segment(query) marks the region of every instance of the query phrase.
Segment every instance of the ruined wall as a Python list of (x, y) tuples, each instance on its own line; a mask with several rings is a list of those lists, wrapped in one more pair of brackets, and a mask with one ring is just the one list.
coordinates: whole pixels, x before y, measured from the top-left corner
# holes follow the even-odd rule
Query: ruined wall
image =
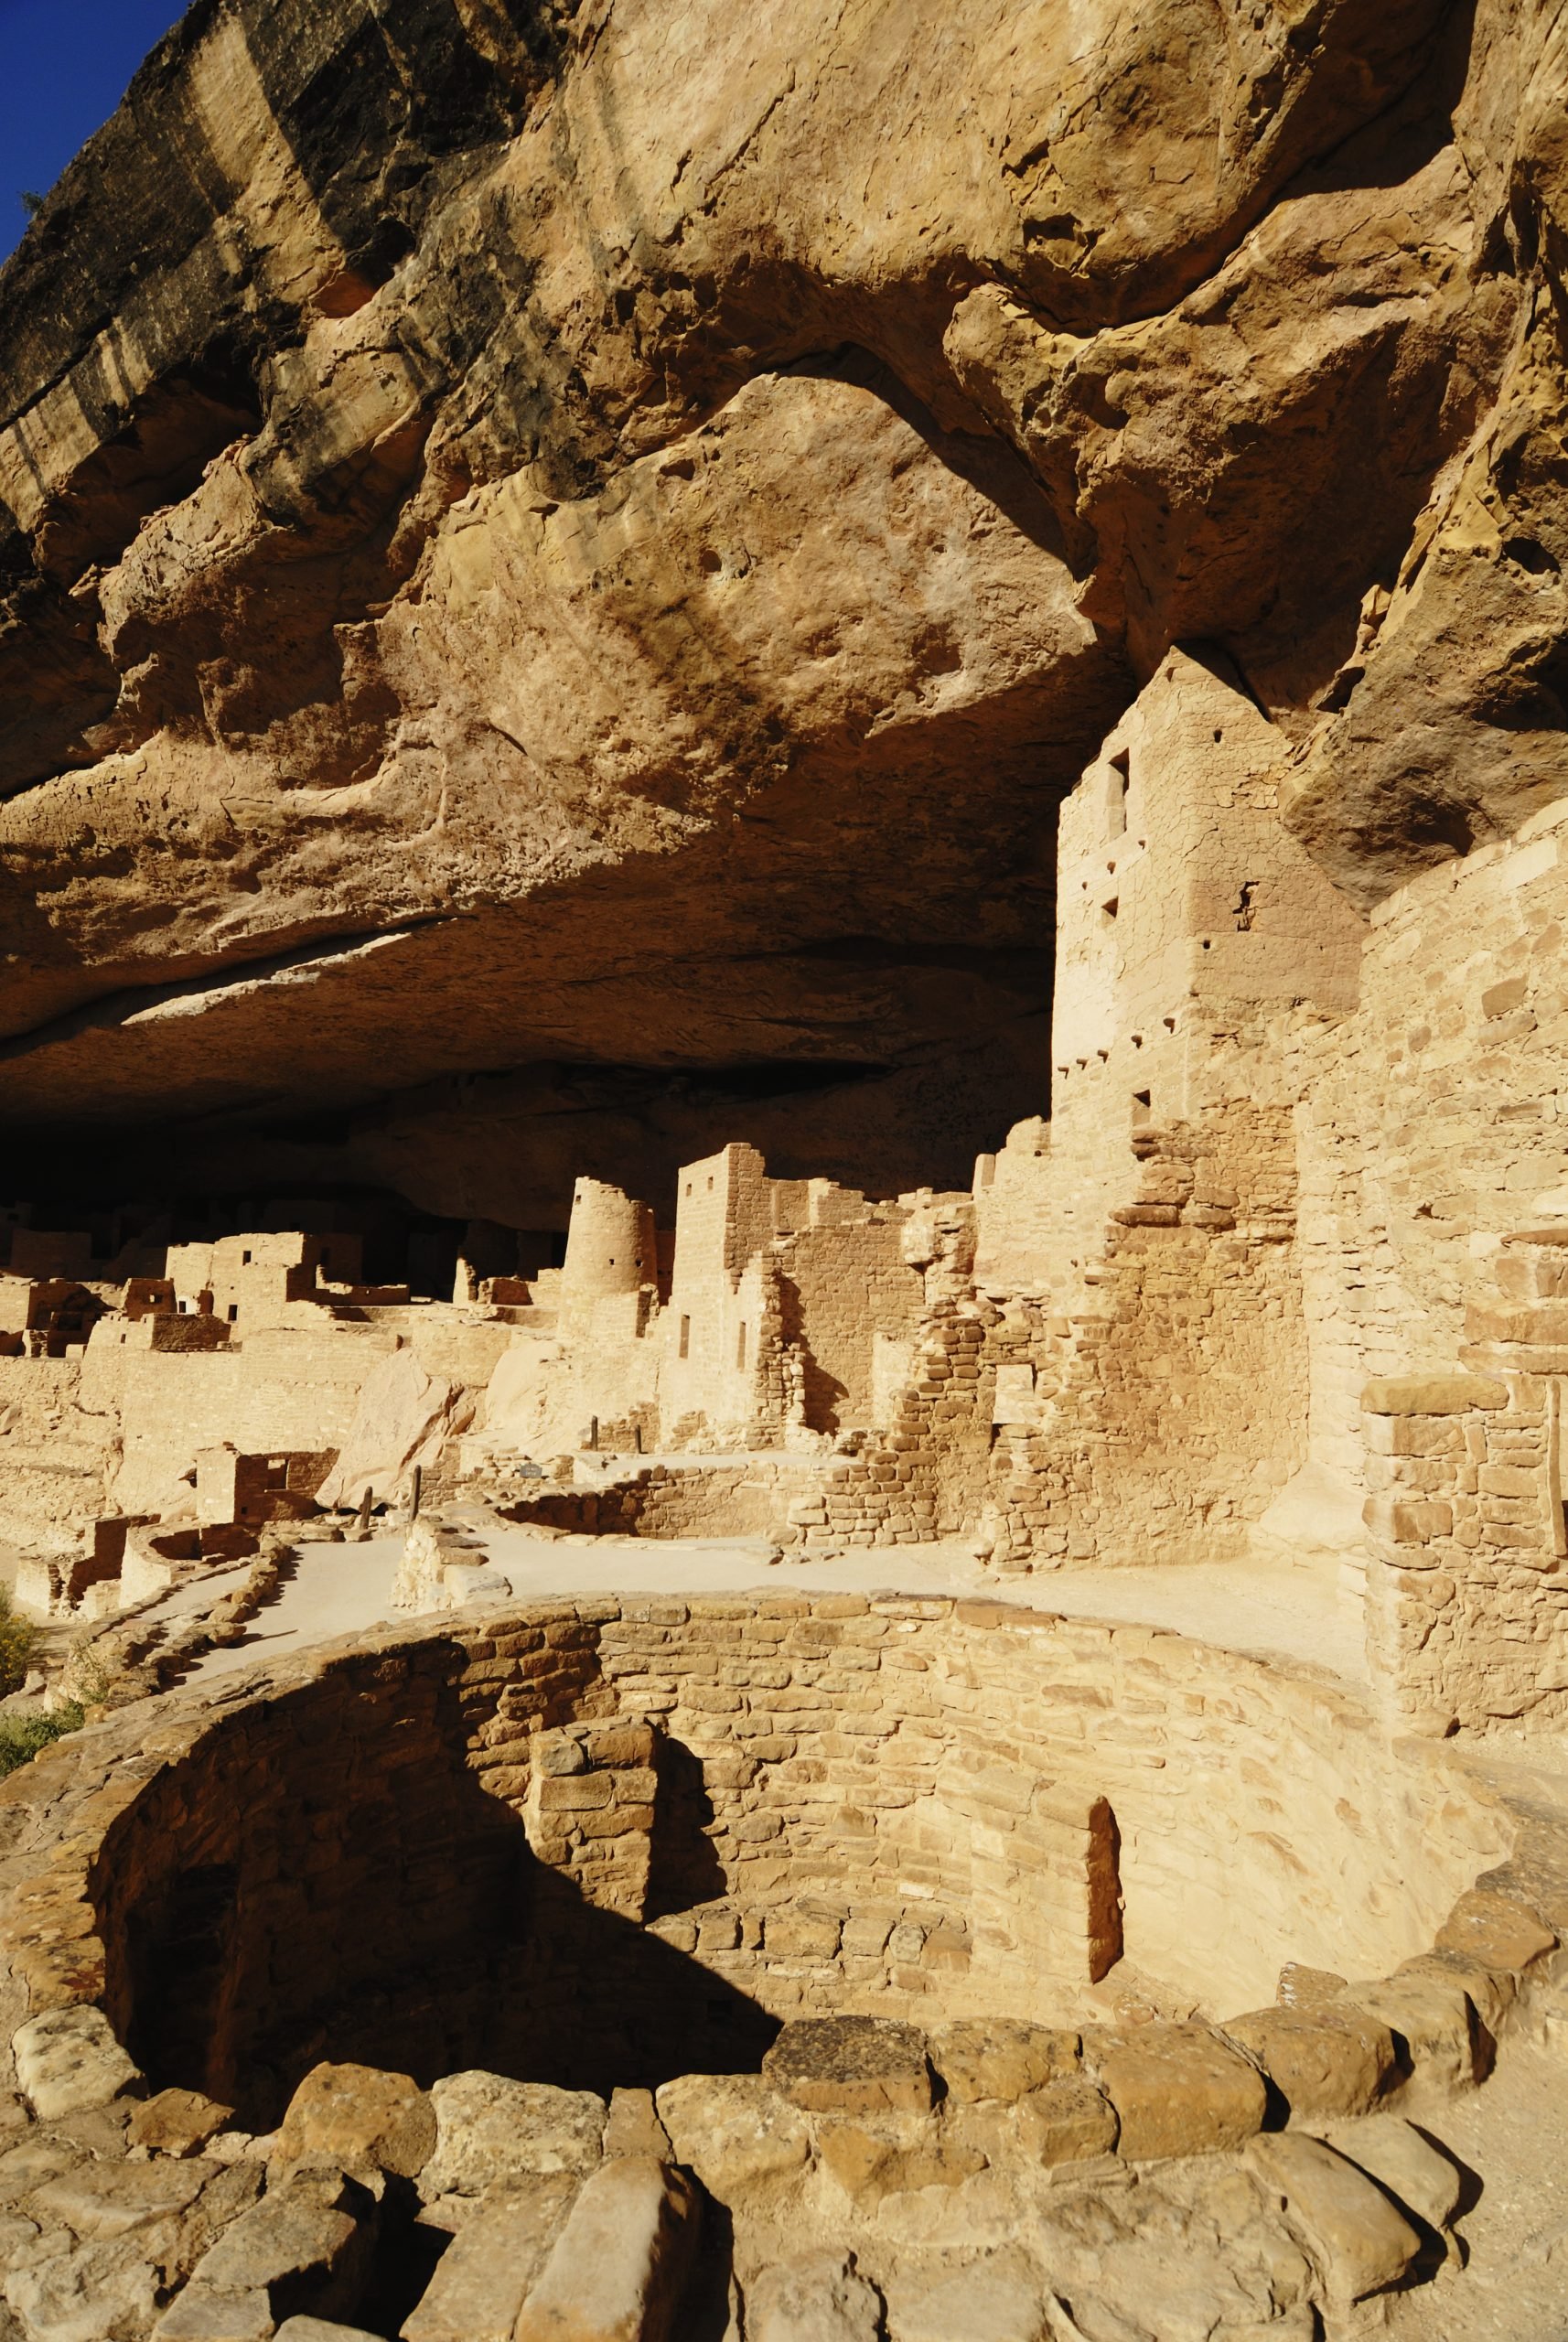
[(804, 1421), (811, 1430), (830, 1433), (877, 1423), (876, 1345), (878, 1334), (894, 1342), (910, 1341), (925, 1305), (922, 1279), (903, 1257), (901, 1210), (867, 1208), (861, 1198), (844, 1196), (843, 1210), (824, 1213), (810, 1227), (798, 1229), (778, 1248), (776, 1265), (780, 1285), (780, 1336), (800, 1349)]

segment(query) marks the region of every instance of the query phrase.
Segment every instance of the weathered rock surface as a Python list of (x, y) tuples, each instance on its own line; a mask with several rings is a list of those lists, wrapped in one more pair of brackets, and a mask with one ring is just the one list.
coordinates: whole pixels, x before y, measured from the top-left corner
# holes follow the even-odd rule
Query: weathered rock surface
[(118, 2041), (102, 2011), (87, 2005), (59, 2009), (31, 2020), (17, 2030), (12, 2044), (18, 2082), (40, 2120), (48, 2122), (105, 2104), (140, 2080), (135, 2066)]
[(316, 2066), (295, 2090), (277, 2134), (274, 2162), (282, 2168), (302, 2161), (322, 2161), (349, 2171), (371, 2169), (412, 2179), (430, 2159), (437, 2142), (437, 2122), (433, 2100), (408, 2077), (360, 2066), (324, 2064)]
[(527, 2184), (489, 2189), (444, 2251), (429, 2286), (402, 2329), (404, 2342), (510, 2342), (524, 2301), (564, 2222), (580, 2184), (575, 2175), (557, 2173)]
[(1097, 2057), (1097, 2075), (1119, 2118), (1121, 2153), (1133, 2160), (1185, 2155), (1240, 2144), (1261, 2127), (1266, 2106), (1265, 2088), (1255, 2068), (1210, 2029), (1201, 2025), (1152, 2025), (1102, 2049)]
[(625, 2157), (607, 2162), (585, 2183), (540, 2275), (530, 2290), (515, 2328), (516, 2342), (667, 2342), (678, 2330), (675, 2321), (697, 2241), (700, 2211), (696, 2193), (683, 2176), (650, 2157)]
[(1225, 2033), (1245, 2049), (1282, 2094), (1294, 2120), (1365, 2113), (1372, 2108), (1395, 2066), (1394, 2044), (1389, 2027), (1343, 2002), (1323, 2009), (1274, 2007), (1227, 2022)]
[(477, 2195), (496, 2185), (562, 2172), (584, 2174), (598, 2164), (606, 2116), (605, 2101), (591, 2093), (516, 2081), (476, 2069), (443, 2078), (431, 2090), (437, 2130), (435, 2149), (420, 2174), (420, 2191), (427, 2201), (448, 2194)]
[(856, 2271), (850, 2256), (821, 2251), (772, 2266), (762, 2273), (746, 2291), (746, 2332), (757, 2342), (876, 2342), (882, 2329), (882, 2301), (875, 2288)]
[[(1541, 11), (1332, 0), (1297, 26), (1237, 10), (963, 7), (775, 8), (760, 27), (708, 0), (456, 11), (214, 0), (171, 33), (6, 266), (0, 358), (0, 891), (9, 1122), (332, 1110), (349, 1123), (277, 1152), (532, 1226), (569, 1109), (576, 1170), (609, 1175), (651, 1111), (671, 1161), (740, 1133), (865, 1185), (955, 1177), (976, 1142), (1033, 1110), (1055, 804), (1090, 747), (1173, 640), (1217, 640), (1276, 724), (1290, 822), (1358, 900), (1510, 824), (1563, 790), (1563, 215), (1562, 62)], [(650, 1109), (651, 1069), (690, 1077), (684, 1095)]]
[(919, 2112), (930, 2108), (932, 2090), (924, 2035), (917, 2027), (897, 2020), (851, 2016), (801, 2019), (785, 2026), (765, 2057), (762, 2069), (775, 2088), (800, 2107), (855, 2114), (875, 2114), (889, 2111)]
[(1278, 2189), (1288, 2218), (1314, 2258), (1330, 2302), (1357, 2301), (1398, 2281), (1420, 2250), (1420, 2237), (1381, 2191), (1349, 2162), (1319, 2141), (1294, 2133), (1262, 2137), (1251, 2143), (1249, 2157), (1268, 2186)]

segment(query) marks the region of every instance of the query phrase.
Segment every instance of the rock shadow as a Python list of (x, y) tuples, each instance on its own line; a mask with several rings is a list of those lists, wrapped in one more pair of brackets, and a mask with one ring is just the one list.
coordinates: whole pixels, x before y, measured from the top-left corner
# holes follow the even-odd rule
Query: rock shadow
[[(145, 1793), (136, 1841), (113, 1849), (124, 1870), (100, 1895), (113, 2017), (154, 2089), (176, 2085), (209, 2091), (257, 2131), (273, 2127), (302, 2076), (319, 2060), (352, 2061), (410, 2073), (424, 2084), (467, 2066), (605, 2094), (618, 2085), (654, 2087), (682, 2072), (754, 2070), (779, 2026), (750, 1996), (637, 1922), (590, 1902), (572, 1878), (537, 1859), (515, 1808), (487, 1791), (467, 1759), (469, 1735), (459, 1680), (465, 1654), (441, 1642), (422, 1645), (394, 1670), (358, 1658), (245, 1719), (220, 1720), (199, 1749)], [(670, 1757), (671, 1793), (655, 1806), (653, 1894), (677, 1908), (724, 1884), (701, 1829), (706, 1799), (697, 1761), (684, 1749)]]

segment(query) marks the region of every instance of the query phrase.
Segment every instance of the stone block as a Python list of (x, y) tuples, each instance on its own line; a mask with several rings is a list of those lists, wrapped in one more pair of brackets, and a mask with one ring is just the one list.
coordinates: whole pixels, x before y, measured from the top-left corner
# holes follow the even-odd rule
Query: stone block
[(882, 2332), (882, 2296), (854, 2268), (854, 2256), (831, 2251), (808, 2254), (762, 2271), (746, 2288), (745, 2307), (747, 2342), (879, 2342)]
[(946, 2125), (933, 2114), (887, 2111), (858, 2120), (820, 2121), (815, 2143), (821, 2163), (864, 2212), (871, 2209), (887, 2195), (953, 2185), (984, 2168), (986, 2152), (970, 2134), (966, 2125)]
[(48, 2012), (22, 2025), (11, 2039), (18, 2083), (40, 2121), (50, 2122), (87, 2109), (103, 2105), (141, 2084), (141, 2073), (117, 2038), (102, 2009), (81, 2004)]
[(612, 2091), (601, 2149), (607, 2160), (631, 2154), (651, 2154), (660, 2160), (681, 2160), (671, 2156), (671, 2142), (658, 2116), (652, 2092), (643, 2088), (618, 2088)]
[(1355, 2004), (1390, 2027), (1402, 2065), (1408, 2066), (1411, 2080), (1424, 2093), (1442, 2095), (1473, 2087), (1485, 2068), (1476, 2011), (1458, 1979), (1430, 1972), (1352, 1983), (1348, 1989)]
[(491, 2186), (563, 2171), (585, 2175), (599, 2162), (607, 2107), (595, 2094), (519, 2081), (472, 2068), (440, 2079), (430, 2090), (437, 2123), (435, 2150), (420, 2174), (420, 2192), (426, 2201), (448, 2194), (478, 2195)]
[(1327, 2130), (1326, 2143), (1380, 2184), (1406, 2212), (1435, 2229), (1444, 2229), (1457, 2210), (1462, 2197), (1464, 2175), (1457, 2164), (1412, 2125), (1396, 2115), (1384, 2114)]
[(575, 2174), (559, 2173), (489, 2191), (454, 2235), (418, 2304), (401, 2326), (403, 2342), (510, 2342), (523, 2303), (557, 2240), (582, 2183)]
[(925, 2035), (913, 2025), (895, 2020), (854, 2016), (800, 2020), (785, 2026), (765, 2057), (762, 2068), (775, 2087), (797, 2105), (810, 2109), (864, 2114), (889, 2109), (920, 2111), (931, 2107), (932, 2090)]
[(232, 2293), (265, 2292), (276, 2318), (302, 2310), (327, 2315), (353, 2306), (368, 2252), (370, 2231), (350, 2211), (323, 2203), (315, 2188), (294, 2183), (269, 2192), (231, 2223), (199, 2260), (193, 2276), (205, 2286)]
[(514, 2330), (515, 2342), (676, 2342), (676, 2319), (698, 2240), (698, 2197), (682, 2175), (650, 2157), (627, 2157), (606, 2163), (585, 2183), (536, 2283), (531, 2288)]
[(1077, 2071), (1080, 2042), (1077, 2033), (1036, 2025), (1015, 2018), (960, 2020), (930, 2035), (930, 2061), (946, 2086), (950, 2099), (959, 2102), (985, 2100), (1015, 2100), (1051, 2079)]
[(1224, 2030), (1262, 2068), (1283, 2094), (1294, 2121), (1366, 2113), (1376, 2103), (1395, 2067), (1394, 2043), (1388, 2026), (1340, 2000), (1326, 2007), (1273, 2007), (1227, 2022)]
[(1369, 1413), (1391, 1415), (1443, 1415), (1467, 1413), (1474, 1409), (1505, 1410), (1509, 1402), (1508, 1386), (1500, 1378), (1460, 1373), (1450, 1373), (1374, 1380), (1367, 1383), (1361, 1393), (1361, 1408)]
[(220, 2166), (209, 2164), (166, 2159), (156, 2162), (94, 2161), (46, 2183), (28, 2199), (33, 2217), (47, 2226), (62, 2225), (82, 2239), (113, 2238), (146, 2223), (183, 2212)]
[(1207, 2027), (1197, 2024), (1154, 2024), (1098, 2052), (1098, 2077), (1120, 2122), (1119, 2153), (1131, 2161), (1191, 2154), (1240, 2145), (1261, 2128), (1267, 2104), (1264, 2081), (1248, 2059)]
[(1478, 1887), (1460, 1896), (1435, 1938), (1437, 1949), (1476, 1960), (1484, 1969), (1518, 1973), (1555, 1949), (1559, 1938), (1533, 1908), (1520, 1899)]
[(955, 2139), (975, 2145), (992, 2164), (1017, 2163), (1053, 2168), (1106, 2154), (1115, 2148), (1118, 2136), (1118, 2118), (1102, 2091), (1080, 2073), (1061, 2076), (1011, 2103), (984, 2100), (950, 2108), (947, 2131)]
[(1279, 2193), (1288, 2222), (1314, 2262), (1331, 2304), (1356, 2302), (1397, 2283), (1421, 2251), (1421, 2237), (1378, 2186), (1352, 2164), (1319, 2141), (1295, 2133), (1254, 2138), (1247, 2149), (1248, 2157), (1263, 2186)]
[(1452, 1504), (1433, 1499), (1371, 1497), (1363, 1505), (1363, 1521), (1369, 1531), (1382, 1542), (1405, 1546), (1422, 1546), (1453, 1532), (1454, 1518)]
[(287, 2319), (277, 2329), (277, 2342), (376, 2342), (376, 2337), (366, 2328), (352, 2326), (307, 2315), (295, 2315)]
[(134, 2108), (126, 2133), (127, 2145), (158, 2155), (188, 2156), (200, 2151), (230, 2121), (232, 2111), (199, 2092), (173, 2087), (157, 2092)]
[(411, 2077), (359, 2065), (323, 2063), (309, 2071), (293, 2095), (277, 2134), (274, 2163), (285, 2166), (302, 2161), (323, 2161), (350, 2172), (374, 2169), (411, 2179), (420, 2172), (437, 2144), (434, 2102)]
[(1018, 2255), (1008, 2253), (976, 2262), (934, 2283), (896, 2283), (890, 2290), (888, 2327), (891, 2342), (1054, 2342), (1058, 2330), (1045, 2287)]
[(185, 2287), (153, 2328), (154, 2342), (269, 2342), (276, 2331), (269, 2296), (263, 2289), (239, 2293), (220, 2291), (195, 2281)]
[(675, 2160), (692, 2169), (717, 2199), (727, 2204), (745, 2190), (793, 2175), (804, 2167), (811, 2154), (810, 2133), (804, 2116), (774, 2089), (766, 2076), (684, 2076), (663, 2086), (657, 2094), (658, 2112), (671, 2141)]

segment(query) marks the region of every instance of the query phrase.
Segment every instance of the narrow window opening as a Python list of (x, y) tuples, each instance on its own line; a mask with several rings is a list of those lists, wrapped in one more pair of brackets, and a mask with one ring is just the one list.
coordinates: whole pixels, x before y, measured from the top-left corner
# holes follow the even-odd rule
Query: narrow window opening
[(680, 1321), (679, 1357), (685, 1359), (689, 1354), (691, 1322), (690, 1316), (683, 1315)]
[(1126, 808), (1130, 766), (1130, 752), (1123, 750), (1113, 755), (1110, 760), (1111, 773), (1107, 797), (1107, 822), (1108, 835), (1113, 837), (1124, 834), (1127, 827), (1127, 812)]
[(1100, 1798), (1091, 1806), (1088, 1819), (1088, 1943), (1090, 1982), (1098, 1983), (1123, 1955), (1123, 1899), (1120, 1872), (1121, 1838), (1116, 1818), (1109, 1801)]
[(250, 1265), (252, 1261), (252, 1252), (248, 1249), (242, 1252), (242, 1265)]
[(1134, 1126), (1148, 1123), (1152, 1114), (1152, 1093), (1149, 1090), (1133, 1092), (1133, 1122)]
[(229, 1304), (227, 1310), (227, 1321), (231, 1324), (237, 1322), (238, 1309), (236, 1304)]

